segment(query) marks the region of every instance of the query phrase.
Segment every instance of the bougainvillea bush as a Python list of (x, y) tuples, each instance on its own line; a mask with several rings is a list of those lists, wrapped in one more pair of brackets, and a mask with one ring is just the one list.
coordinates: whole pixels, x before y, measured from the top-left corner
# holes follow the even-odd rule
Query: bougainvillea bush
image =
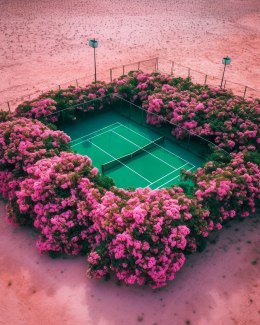
[[(148, 188), (144, 189), (140, 188), (132, 192), (120, 191), (116, 193), (110, 191), (106, 192), (97, 208), (92, 211), (92, 219), (96, 233), (94, 246), (88, 258), (89, 266), (88, 274), (97, 278), (109, 275), (111, 271), (115, 273), (117, 278), (129, 284), (150, 284), (154, 289), (166, 285), (167, 280), (172, 280), (175, 274), (182, 266), (185, 260), (184, 251), (187, 245), (187, 240), (192, 238), (197, 231), (200, 235), (207, 224), (203, 219), (208, 216), (207, 211), (203, 211), (194, 200), (188, 199), (181, 188), (177, 187), (173, 189), (152, 190)], [(197, 228), (192, 228), (195, 223)], [(193, 234), (189, 228), (193, 229)]]
[[(192, 93), (189, 91), (184, 91), (178, 92), (174, 90), (172, 92), (162, 91), (149, 96), (147, 101), (143, 105), (148, 111), (147, 121), (151, 124), (158, 124), (158, 118), (151, 113), (154, 113), (160, 117), (165, 118), (172, 123), (180, 127), (173, 130), (173, 135), (180, 138), (182, 134), (181, 128), (186, 129), (192, 134), (202, 136), (212, 141), (220, 147), (230, 151), (255, 150), (259, 145), (259, 140), (260, 136), (258, 127), (260, 120), (259, 116), (260, 106), (257, 101), (246, 101), (241, 98), (234, 97), (229, 98), (228, 94), (222, 94), (223, 90), (215, 90), (215, 92), (211, 89), (205, 90), (199, 94)], [(217, 94), (216, 98), (212, 97), (215, 93)]]
[(16, 108), (15, 115), (18, 117), (24, 117), (37, 119), (45, 123), (55, 123), (59, 121), (64, 121), (74, 119), (76, 114), (80, 112), (87, 113), (85, 112), (96, 110), (101, 110), (103, 107), (111, 102), (109, 95), (112, 92), (113, 88), (104, 82), (98, 82), (96, 83), (90, 84), (83, 87), (78, 87), (70, 86), (66, 89), (53, 90), (43, 93), (37, 100), (27, 101), (21, 104)]
[(17, 183), (19, 179), (21, 179), (27, 175), (26, 169), (30, 166), (32, 166), (39, 160), (45, 157), (50, 157), (58, 155), (60, 151), (67, 150), (69, 149), (68, 143), (71, 139), (64, 132), (52, 130), (40, 122), (39, 121), (25, 118), (18, 118), (6, 122), (0, 123), (0, 192), (2, 197), (11, 199), (14, 195), (14, 191), (18, 184)]
[(51, 123), (57, 122), (58, 118), (58, 114), (54, 114), (57, 110), (56, 108), (57, 102), (50, 98), (45, 98), (33, 101), (28, 101), (21, 104), (16, 108), (16, 115), (20, 117), (23, 117), (37, 119), (43, 122), (47, 121), (48, 122), (53, 122)]
[(197, 172), (185, 172), (185, 179), (192, 179), (195, 185), (193, 189), (194, 193), (198, 200), (203, 206), (208, 208), (210, 212), (210, 218), (215, 224), (220, 225), (226, 220), (237, 216), (242, 217), (247, 217), (251, 214), (254, 214), (260, 201), (260, 166), (248, 160), (242, 152), (237, 154), (231, 154), (230, 160), (228, 164), (224, 161), (219, 160), (207, 162), (203, 168), (198, 168)]
[(9, 206), (9, 216), (19, 220), (29, 219), (32, 220), (34, 227), (40, 231), (40, 237), (37, 242), (37, 246), (41, 252), (60, 253), (65, 253), (71, 255), (87, 252), (89, 248), (89, 243), (88, 238), (92, 231), (92, 221), (88, 215), (95, 209), (101, 197), (101, 190), (93, 183), (98, 174), (98, 170), (92, 166), (91, 160), (87, 157), (71, 153), (61, 152), (60, 156), (56, 156), (40, 160), (33, 166), (27, 168), (28, 177), (21, 182), (19, 191), (16, 192), (17, 202), (12, 202)]
[[(154, 288), (165, 286), (168, 280), (172, 280), (177, 272), (184, 265), (186, 254), (200, 249), (201, 242), (214, 230), (220, 230), (225, 222), (238, 217), (246, 217), (255, 213), (260, 199), (260, 176), (259, 131), (257, 127), (259, 123), (259, 100), (245, 100), (223, 89), (193, 84), (189, 78), (184, 79), (156, 73), (152, 74), (135, 71), (108, 84), (98, 83), (82, 87), (70, 87), (64, 90), (51, 91), (42, 95), (36, 100), (20, 105), (14, 114), (1, 114), (0, 133), (0, 192), (3, 198), (9, 198), (8, 209), (9, 219), (17, 223), (33, 225), (39, 234), (36, 247), (42, 252), (47, 252), (52, 255), (61, 254), (74, 255), (87, 254), (88, 266), (87, 274), (91, 277), (106, 278), (113, 274), (119, 280), (129, 284), (147, 284)], [(68, 115), (78, 113), (87, 115), (89, 111), (98, 110), (119, 100), (118, 95), (141, 106), (147, 111), (147, 123), (160, 128), (166, 121), (173, 124), (172, 135), (181, 139), (188, 134), (201, 136), (230, 152), (216, 150), (207, 160), (206, 165), (194, 172), (183, 172), (183, 179), (193, 181), (181, 187), (174, 186), (170, 188), (153, 190), (148, 188), (127, 190), (116, 188), (112, 180), (99, 174), (97, 169), (91, 165), (91, 159), (70, 152), (69, 137), (60, 131), (54, 131), (48, 122), (58, 122), (60, 118), (64, 118), (64, 109)]]

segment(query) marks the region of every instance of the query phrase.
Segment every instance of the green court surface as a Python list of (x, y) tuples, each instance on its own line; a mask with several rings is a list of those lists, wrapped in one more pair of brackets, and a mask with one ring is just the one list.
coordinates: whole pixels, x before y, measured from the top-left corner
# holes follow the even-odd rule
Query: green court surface
[(167, 187), (180, 182), (180, 169), (194, 170), (203, 163), (200, 159), (167, 139), (163, 139), (159, 133), (137, 124), (112, 111), (110, 111), (83, 120), (65, 127), (62, 129), (72, 137), (71, 146), (74, 151), (80, 154), (89, 156), (92, 160), (93, 164), (105, 175), (112, 177), (118, 187), (126, 188), (129, 187), (149, 187), (152, 189)]

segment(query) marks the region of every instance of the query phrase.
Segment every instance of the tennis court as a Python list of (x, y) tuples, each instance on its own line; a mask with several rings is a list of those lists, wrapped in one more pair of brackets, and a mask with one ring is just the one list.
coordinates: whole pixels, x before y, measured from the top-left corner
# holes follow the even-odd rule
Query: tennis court
[(180, 170), (183, 168), (187, 170), (196, 169), (195, 165), (172, 152), (164, 147), (164, 138), (154, 134), (147, 134), (137, 130), (119, 122), (115, 122), (102, 128), (71, 141), (71, 147), (78, 153), (91, 157), (94, 166), (98, 167), (103, 174), (112, 177), (118, 187), (126, 188), (129, 187), (149, 187), (153, 189), (168, 187), (173, 184), (178, 184), (180, 180)]

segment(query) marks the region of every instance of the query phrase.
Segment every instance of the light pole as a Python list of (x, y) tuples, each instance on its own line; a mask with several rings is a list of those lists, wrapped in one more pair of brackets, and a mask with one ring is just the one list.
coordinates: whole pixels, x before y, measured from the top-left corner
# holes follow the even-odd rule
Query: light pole
[(227, 64), (228, 66), (231, 62), (231, 57), (230, 59), (227, 55), (227, 57), (224, 57), (222, 60), (222, 64), (224, 64), (224, 68), (222, 78), (220, 87), (222, 88), (222, 84), (223, 84), (224, 77), (226, 66)]
[(95, 77), (95, 84), (97, 80), (96, 75), (96, 55), (95, 50), (98, 46), (98, 41), (94, 39), (88, 41), (90, 42), (88, 43), (90, 47), (92, 47), (94, 50), (94, 67), (95, 75), (94, 73)]

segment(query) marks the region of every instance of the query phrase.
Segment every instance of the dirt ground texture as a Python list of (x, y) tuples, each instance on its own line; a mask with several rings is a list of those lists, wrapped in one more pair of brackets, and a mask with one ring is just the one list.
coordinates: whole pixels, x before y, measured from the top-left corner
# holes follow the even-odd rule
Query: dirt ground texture
[[(220, 77), (223, 70), (222, 57), (228, 55), (232, 58), (232, 64), (227, 68), (226, 75), (227, 79), (256, 88), (260, 88), (260, 0), (228, 0), (224, 1), (202, 0), (136, 0), (64, 1), (36, 0), (27, 1), (11, 0), (0, 0), (0, 103), (80, 77), (93, 75), (93, 50), (86, 45), (87, 40), (95, 37), (100, 43), (97, 53), (98, 76), (106, 76), (108, 68), (157, 56), (170, 59), (206, 73)], [(242, 222), (234, 222), (229, 229), (224, 229), (212, 237), (206, 251), (189, 256), (185, 265), (168, 287), (155, 292), (148, 288), (117, 286), (113, 281), (107, 282), (86, 279), (86, 262), (84, 258), (54, 260), (44, 255), (40, 255), (35, 246), (37, 234), (30, 230), (13, 226), (5, 222), (6, 215), (4, 202), (0, 202), (0, 325), (76, 324), (83, 325), (224, 325), (260, 325), (260, 225), (257, 219), (249, 219)]]
[(99, 78), (108, 77), (108, 68), (157, 56), (170, 59), (190, 67), (218, 77), (222, 76), (223, 66), (220, 60), (228, 54), (232, 59), (232, 65), (227, 68), (226, 79), (255, 88), (260, 88), (260, 0), (229, 0), (225, 1), (201, 0), (161, 0), (155, 1), (141, 0), (112, 0), (89, 1), (63, 0), (61, 6), (60, 1), (41, 0), (27, 1), (11, 0), (0, 0), (0, 103), (55, 85), (85, 76), (93, 77), (93, 50), (86, 44), (88, 39), (95, 38), (99, 40), (99, 47), (97, 51), (97, 69)]

